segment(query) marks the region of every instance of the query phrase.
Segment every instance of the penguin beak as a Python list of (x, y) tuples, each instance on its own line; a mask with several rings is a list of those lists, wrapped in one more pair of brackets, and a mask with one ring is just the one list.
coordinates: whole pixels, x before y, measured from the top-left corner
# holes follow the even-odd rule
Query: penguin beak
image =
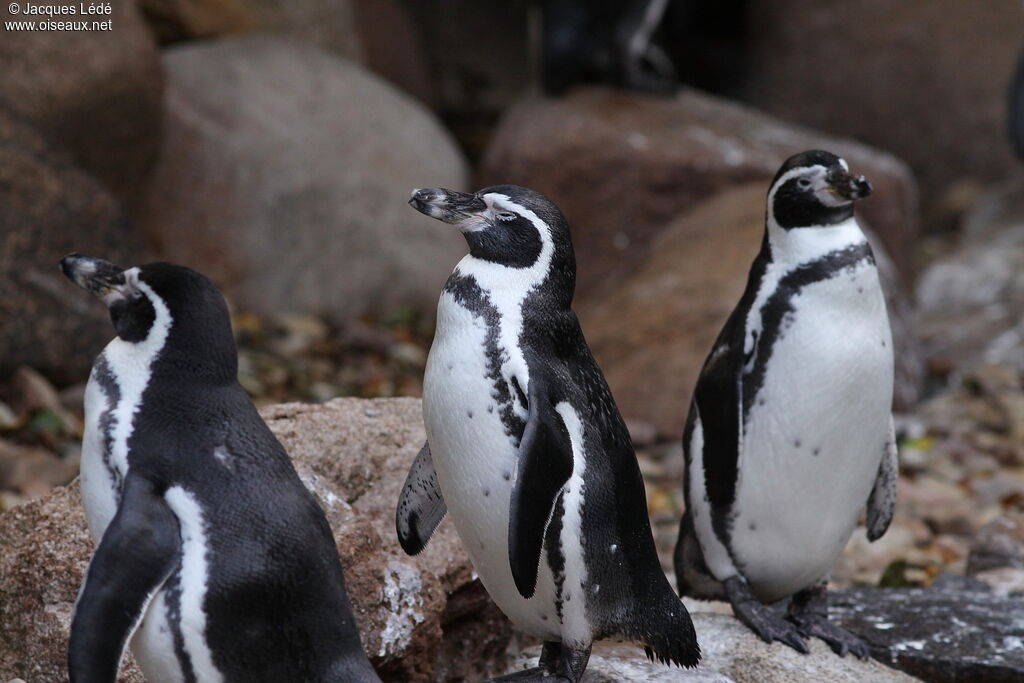
[(60, 260), (59, 264), (63, 274), (82, 288), (95, 294), (109, 304), (111, 298), (121, 298), (126, 284), (125, 269), (104, 260), (75, 253), (67, 255)]
[(838, 167), (832, 169), (826, 176), (826, 180), (830, 193), (837, 198), (846, 201), (852, 201), (869, 196), (873, 189), (869, 181), (862, 175), (855, 176), (843, 169)]
[(422, 213), (449, 224), (455, 224), (476, 216), (486, 210), (486, 203), (478, 196), (442, 188), (421, 188), (412, 191), (409, 203), (413, 208)]

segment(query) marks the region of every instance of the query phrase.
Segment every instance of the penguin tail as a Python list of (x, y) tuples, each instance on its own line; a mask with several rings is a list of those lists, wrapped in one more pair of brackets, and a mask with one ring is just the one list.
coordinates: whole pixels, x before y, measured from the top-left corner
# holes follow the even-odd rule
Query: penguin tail
[(680, 599), (674, 595), (666, 583), (665, 588), (671, 598), (660, 601), (661, 609), (645, 609), (632, 635), (635, 640), (643, 645), (648, 659), (667, 665), (674, 665), (685, 668), (691, 668), (697, 666), (701, 658), (701, 652), (690, 615)]

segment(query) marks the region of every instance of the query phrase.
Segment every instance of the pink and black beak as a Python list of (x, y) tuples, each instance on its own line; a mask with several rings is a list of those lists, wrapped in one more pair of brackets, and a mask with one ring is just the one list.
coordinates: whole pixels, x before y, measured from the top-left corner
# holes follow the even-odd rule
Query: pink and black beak
[(421, 188), (412, 191), (409, 203), (416, 210), (424, 214), (449, 224), (455, 224), (479, 214), (486, 210), (486, 203), (477, 195), (441, 188)]
[(869, 181), (862, 175), (854, 176), (841, 167), (833, 167), (827, 174), (825, 179), (831, 192), (838, 198), (848, 201), (852, 201), (864, 198), (870, 195), (873, 189)]
[(116, 265), (102, 259), (91, 257), (76, 253), (71, 253), (61, 259), (59, 265), (64, 275), (80, 287), (106, 300), (111, 294), (120, 295), (126, 285), (125, 268)]

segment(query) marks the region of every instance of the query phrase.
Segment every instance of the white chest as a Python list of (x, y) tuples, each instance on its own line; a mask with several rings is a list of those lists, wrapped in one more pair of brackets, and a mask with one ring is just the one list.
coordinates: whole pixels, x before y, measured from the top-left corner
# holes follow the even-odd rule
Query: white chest
[[(496, 321), (471, 312), (445, 292), (438, 306), (438, 332), (428, 359), (424, 383), (424, 420), (439, 483), (452, 520), (482, 582), (497, 604), (519, 628), (545, 639), (566, 640), (578, 635), (581, 643), (588, 637), (585, 616), (564, 610), (560, 619), (556, 609), (557, 589), (546, 555), (542, 553), (536, 591), (531, 599), (523, 599), (513, 582), (508, 555), (509, 503), (517, 461), (518, 441), (501, 417), (512, 415), (527, 417), (513, 387), (495, 388), (504, 380), (502, 367), (512, 355), (502, 346), (500, 330), (492, 329)], [(581, 576), (570, 582), (568, 572), (582, 570), (582, 548), (563, 547), (567, 552), (565, 585), (579, 586)], [(581, 598), (575, 601), (582, 608)], [(578, 534), (578, 522), (573, 531)]]
[[(495, 366), (502, 358), (489, 343), (495, 335), (484, 318), (469, 311), (446, 292), (442, 294), (438, 310), (438, 330), (428, 358), (424, 381), (424, 421), (438, 479), (451, 518), (482, 582), (499, 607), (520, 627), (546, 638), (557, 638), (559, 632), (555, 613), (547, 608), (554, 600), (554, 582), (543, 558), (536, 593), (530, 600), (523, 599), (515, 587), (508, 558), (508, 518), (512, 479), (516, 470), (517, 440), (508, 434), (500, 415), (511, 406), (500, 401), (494, 378)], [(510, 392), (505, 392), (506, 401), (517, 402)]]
[(764, 371), (762, 386), (744, 421), (733, 522), (732, 548), (750, 583), (761, 596), (784, 596), (826, 576), (849, 537), (873, 484), (887, 439), (893, 382), (893, 353), (888, 319), (875, 267), (865, 263), (803, 288), (792, 298)]

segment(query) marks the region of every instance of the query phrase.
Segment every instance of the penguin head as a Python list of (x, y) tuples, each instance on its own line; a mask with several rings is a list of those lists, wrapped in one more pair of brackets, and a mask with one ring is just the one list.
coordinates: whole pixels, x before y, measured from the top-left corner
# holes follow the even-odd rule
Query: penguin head
[(126, 268), (98, 258), (72, 253), (62, 258), (59, 263), (62, 272), (75, 283), (96, 295), (106, 304), (118, 338), (130, 344), (142, 344), (154, 338), (155, 334), (168, 334), (160, 355), (171, 357), (180, 356), (178, 361), (193, 369), (234, 376), (237, 371), (237, 356), (226, 302), (215, 286), (203, 275), (186, 267), (160, 262)]
[(525, 282), (530, 278), (516, 278), (515, 271), (544, 267), (556, 287), (571, 298), (575, 282), (575, 260), (567, 221), (555, 204), (539, 193), (527, 188), (511, 185), (488, 187), (472, 194), (441, 188), (426, 188), (413, 190), (409, 204), (420, 212), (454, 226), (461, 231), (469, 246), (470, 256), (475, 259), (510, 269), (510, 279)]
[(818, 150), (810, 150), (792, 156), (783, 163), (773, 179), (768, 194), (767, 209), (769, 226), (776, 226), (786, 231), (801, 228), (825, 227), (844, 222), (853, 216), (853, 202), (869, 195), (873, 188), (865, 177), (852, 175), (845, 160), (829, 152)]

